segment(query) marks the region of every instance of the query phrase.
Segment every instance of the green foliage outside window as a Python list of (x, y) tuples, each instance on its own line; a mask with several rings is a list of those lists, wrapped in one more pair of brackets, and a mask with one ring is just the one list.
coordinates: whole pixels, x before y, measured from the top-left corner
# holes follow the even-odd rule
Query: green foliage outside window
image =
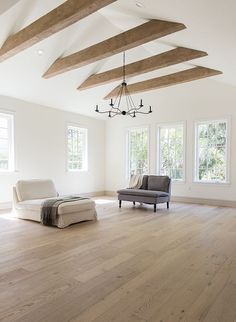
[(227, 122), (222, 122), (216, 121), (213, 122), (198, 124), (197, 129), (197, 179), (201, 181), (218, 181), (222, 182), (226, 181), (227, 151)]
[(68, 129), (67, 135), (68, 157), (68, 170), (85, 170), (86, 166), (86, 131), (77, 127), (73, 126), (69, 126)]
[(159, 134), (159, 149), (160, 159), (159, 170), (161, 175), (167, 175), (173, 179), (179, 181), (184, 179), (184, 146), (183, 142), (184, 138), (184, 130), (183, 125), (172, 126), (160, 127)]
[(149, 148), (148, 139), (148, 129), (146, 128), (141, 128), (139, 129), (133, 129), (129, 131), (129, 137), (128, 135), (129, 141), (129, 171), (130, 175), (132, 175), (148, 173), (148, 146)]

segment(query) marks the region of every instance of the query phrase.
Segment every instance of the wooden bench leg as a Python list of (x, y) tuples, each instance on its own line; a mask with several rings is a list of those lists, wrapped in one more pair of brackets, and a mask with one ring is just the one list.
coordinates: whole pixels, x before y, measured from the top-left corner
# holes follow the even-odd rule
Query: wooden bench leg
[(121, 208), (122, 200), (119, 200), (119, 208)]
[(156, 212), (156, 204), (154, 204), (154, 212)]
[(169, 209), (169, 202), (167, 202), (167, 209)]
[(135, 206), (135, 201), (133, 201), (133, 205)]

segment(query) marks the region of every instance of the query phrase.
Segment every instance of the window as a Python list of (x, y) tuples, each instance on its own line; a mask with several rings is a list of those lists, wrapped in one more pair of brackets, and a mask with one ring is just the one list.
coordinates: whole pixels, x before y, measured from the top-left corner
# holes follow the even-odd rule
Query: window
[(195, 128), (195, 146), (196, 150), (195, 152), (196, 156), (195, 161), (195, 180), (202, 182), (216, 182), (223, 183), (228, 181), (228, 129), (227, 120), (216, 120), (214, 121), (197, 122)]
[(86, 171), (88, 167), (87, 164), (87, 129), (78, 127), (73, 125), (69, 125), (67, 128), (67, 137), (68, 159), (68, 170), (71, 171)]
[(179, 123), (177, 124), (164, 125), (158, 127), (158, 137), (157, 141), (158, 145), (158, 156), (157, 160), (158, 160), (157, 168), (160, 175), (166, 175), (170, 177), (175, 181), (183, 181), (185, 176), (185, 161), (184, 163), (185, 156), (184, 133), (184, 123)]
[(149, 136), (148, 129), (147, 127), (143, 127), (141, 128), (137, 128), (128, 130), (128, 176), (129, 176), (137, 174), (141, 174), (148, 173), (149, 169)]
[(0, 171), (14, 171), (14, 145), (13, 126), (13, 115), (11, 114), (0, 113)]

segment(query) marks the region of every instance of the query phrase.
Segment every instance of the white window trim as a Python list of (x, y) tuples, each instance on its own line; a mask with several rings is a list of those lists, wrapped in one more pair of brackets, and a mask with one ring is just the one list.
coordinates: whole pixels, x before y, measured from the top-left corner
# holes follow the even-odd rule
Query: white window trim
[(10, 165), (8, 169), (7, 170), (1, 169), (0, 168), (0, 172), (1, 174), (8, 173), (12, 173), (16, 171), (15, 149), (15, 114), (13, 111), (5, 110), (0, 110), (0, 115), (3, 115), (1, 116), (5, 117), (7, 116), (10, 120), (9, 125), (10, 123), (9, 134), (9, 144), (10, 144), (9, 148), (10, 154)]
[(127, 182), (130, 178), (129, 163), (130, 165), (129, 150), (129, 135), (130, 131), (137, 129), (147, 129), (148, 139), (148, 153), (147, 158), (148, 158), (147, 162), (148, 166), (148, 171), (147, 175), (150, 171), (150, 125), (139, 125), (141, 126), (127, 127), (125, 133), (125, 152), (126, 174), (126, 180)]
[(185, 184), (186, 182), (186, 142), (187, 136), (186, 134), (187, 130), (186, 121), (179, 121), (177, 122), (172, 122), (158, 123), (156, 126), (156, 149), (157, 147), (156, 154), (156, 172), (159, 176), (160, 174), (160, 129), (163, 127), (170, 127), (170, 128), (178, 126), (183, 126), (183, 155), (184, 153), (183, 160), (183, 179), (181, 180), (172, 179), (172, 182), (175, 184)]
[[(193, 183), (195, 184), (212, 185), (212, 184), (222, 186), (226, 186), (231, 184), (230, 180), (230, 176), (231, 156), (230, 150), (231, 142), (231, 116), (227, 116), (225, 117), (215, 118), (211, 118), (195, 120), (194, 123), (194, 129), (193, 133), (194, 137), (193, 139), (194, 145), (194, 156), (193, 177)], [(198, 125), (201, 124), (211, 123), (214, 122), (226, 122), (227, 124), (226, 150), (226, 180), (224, 181), (214, 180), (210, 181), (206, 180), (201, 180), (197, 179), (198, 158), (198, 154), (197, 147), (198, 147), (197, 140), (198, 136), (197, 129)]]
[[(88, 128), (81, 124), (68, 122), (69, 123), (66, 123), (65, 131), (66, 149), (66, 172), (72, 173), (79, 172), (86, 172), (90, 171), (87, 169), (89, 168), (88, 163)], [(76, 127), (86, 132), (85, 152), (85, 167), (82, 169), (69, 169), (68, 150), (68, 127), (72, 126), (70, 127)]]

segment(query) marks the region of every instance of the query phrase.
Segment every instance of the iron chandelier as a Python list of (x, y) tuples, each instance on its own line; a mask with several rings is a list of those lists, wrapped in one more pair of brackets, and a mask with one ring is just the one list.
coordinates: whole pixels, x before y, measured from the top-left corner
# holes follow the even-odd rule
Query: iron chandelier
[[(109, 103), (110, 107), (109, 109), (104, 111), (100, 111), (98, 105), (96, 105), (95, 112), (103, 114), (108, 114), (108, 117), (114, 117), (118, 115), (124, 115), (124, 116), (128, 115), (132, 117), (136, 117), (136, 114), (148, 114), (152, 113), (152, 109), (150, 105), (148, 111), (142, 111), (140, 110), (144, 107), (142, 98), (140, 101), (140, 104), (137, 106), (135, 106), (134, 102), (129, 92), (128, 86), (126, 80), (125, 51), (123, 54), (123, 80), (121, 84), (117, 95), (115, 99), (111, 98), (110, 105)], [(126, 102), (126, 106), (124, 109), (123, 102), (124, 101)]]

